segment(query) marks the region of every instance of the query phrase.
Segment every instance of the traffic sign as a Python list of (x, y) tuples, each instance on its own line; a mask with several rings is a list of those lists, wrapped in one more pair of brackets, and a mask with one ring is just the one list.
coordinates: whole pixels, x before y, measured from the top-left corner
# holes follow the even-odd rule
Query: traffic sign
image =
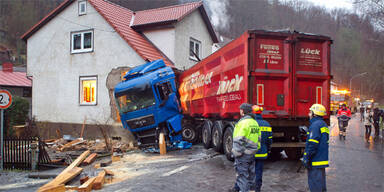
[(0, 109), (7, 109), (12, 103), (12, 96), (9, 91), (5, 90), (0, 90)]

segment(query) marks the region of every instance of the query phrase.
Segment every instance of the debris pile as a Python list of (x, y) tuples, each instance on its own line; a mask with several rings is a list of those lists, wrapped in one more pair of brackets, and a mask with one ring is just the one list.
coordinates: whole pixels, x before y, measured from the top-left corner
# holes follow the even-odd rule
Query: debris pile
[(75, 178), (82, 173), (84, 168), (78, 167), (81, 165), (88, 165), (92, 163), (95, 159), (97, 157), (97, 153), (91, 153), (89, 149), (77, 157), (75, 161), (74, 161), (52, 180), (43, 186), (38, 189), (38, 192), (59, 191), (74, 190), (82, 192), (87, 192), (93, 190), (91, 189), (97, 190), (101, 189), (106, 181), (107, 180), (111, 180), (114, 174), (112, 171), (104, 169), (98, 171), (98, 175), (94, 177), (85, 176), (80, 178), (80, 186), (66, 186), (66, 184)]
[[(47, 145), (47, 152), (51, 159), (51, 163), (44, 166), (53, 167), (61, 167), (65, 168), (61, 173), (56, 176), (53, 180), (41, 187), (38, 191), (64, 191), (68, 190), (85, 191), (97, 190), (103, 188), (104, 183), (112, 182), (113, 172), (104, 168), (114, 162), (119, 161), (125, 152), (136, 150), (132, 143), (129, 144), (123, 143), (119, 137), (114, 137), (111, 139), (105, 137), (104, 141), (99, 139), (93, 140), (86, 140), (82, 138), (74, 138), (68, 135), (64, 135), (59, 139), (44, 140)], [(73, 182), (77, 184), (76, 186), (72, 186)]]

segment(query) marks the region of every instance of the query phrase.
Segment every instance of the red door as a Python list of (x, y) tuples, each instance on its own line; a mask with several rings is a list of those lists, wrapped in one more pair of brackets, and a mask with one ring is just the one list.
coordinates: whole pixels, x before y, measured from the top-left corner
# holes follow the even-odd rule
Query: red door
[(329, 112), (329, 106), (330, 72), (330, 47), (331, 41), (328, 39), (320, 37), (314, 38), (314, 36), (308, 36), (300, 34), (293, 37), (296, 39), (295, 44), (291, 45), (294, 47), (293, 61), (293, 91), (295, 96), (293, 98), (293, 108), (295, 112), (294, 117), (307, 117), (311, 105), (317, 103), (324, 105)]

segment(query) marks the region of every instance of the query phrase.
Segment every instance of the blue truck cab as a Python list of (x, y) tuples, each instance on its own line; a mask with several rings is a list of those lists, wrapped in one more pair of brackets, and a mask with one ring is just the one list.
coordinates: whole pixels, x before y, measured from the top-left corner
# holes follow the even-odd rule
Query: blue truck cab
[(156, 60), (133, 68), (125, 74), (123, 81), (116, 85), (114, 90), (114, 94), (122, 124), (125, 129), (129, 129), (135, 137), (138, 143), (139, 147), (157, 146), (160, 132), (163, 132), (166, 137), (166, 141), (171, 143), (182, 140), (181, 132), (182, 130), (181, 122), (183, 117), (178, 99), (175, 78), (175, 74), (171, 67), (166, 66), (163, 60)]

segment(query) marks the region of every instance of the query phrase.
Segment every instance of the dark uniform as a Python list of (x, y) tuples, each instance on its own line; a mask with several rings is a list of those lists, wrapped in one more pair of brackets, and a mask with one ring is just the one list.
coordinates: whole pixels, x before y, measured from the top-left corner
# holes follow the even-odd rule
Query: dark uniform
[(325, 167), (329, 166), (328, 158), (329, 138), (329, 130), (327, 125), (322, 117), (316, 116), (310, 120), (310, 124), (303, 161), (305, 166), (308, 168), (308, 184), (311, 192), (321, 192), (326, 191), (326, 182)]
[(255, 165), (254, 156), (260, 147), (260, 135), (261, 135), (259, 126), (255, 119), (251, 117), (248, 113), (250, 113), (252, 109), (250, 104), (246, 104), (244, 110), (244, 104), (242, 104), (240, 108), (247, 114), (243, 116), (235, 126), (233, 134), (233, 142), (232, 153), (235, 158), (235, 168), (237, 175), (236, 181), (235, 185), (239, 187), (240, 191), (244, 192), (248, 192), (250, 189), (254, 180), (255, 174)]
[(270, 125), (267, 121), (263, 120), (262, 115), (258, 114), (255, 115), (256, 119), (256, 120), (259, 125), (261, 132), (261, 147), (255, 155), (255, 170), (256, 176), (254, 184), (254, 190), (257, 192), (261, 190), (262, 182), (262, 178), (264, 161), (268, 156), (268, 150), (269, 152), (271, 147), (272, 141), (272, 129)]

